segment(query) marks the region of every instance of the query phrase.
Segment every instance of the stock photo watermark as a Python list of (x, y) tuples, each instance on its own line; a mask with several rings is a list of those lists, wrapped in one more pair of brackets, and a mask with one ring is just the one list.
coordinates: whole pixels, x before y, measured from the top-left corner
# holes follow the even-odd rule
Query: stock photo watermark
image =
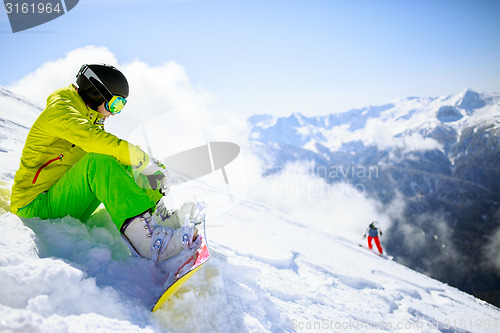
[(308, 331), (323, 331), (327, 332), (331, 331), (368, 330), (372, 331), (383, 330), (413, 330), (418, 331), (435, 329), (440, 330), (481, 330), (484, 332), (497, 332), (500, 328), (500, 320), (490, 319), (462, 319), (446, 319), (441, 321), (436, 319), (427, 321), (420, 320), (412, 321), (371, 321), (356, 319), (351, 319), (342, 321), (330, 320), (303, 321), (294, 319), (290, 319), (290, 328), (299, 332)]
[[(379, 167), (375, 165), (340, 165), (318, 166), (311, 162), (298, 165), (288, 166), (284, 168), (274, 169), (274, 178), (283, 180), (285, 181), (276, 181), (266, 182), (264, 191), (275, 196), (280, 196), (284, 194), (295, 194), (299, 193), (307, 195), (311, 197), (334, 196), (338, 195), (343, 196), (364, 195), (367, 190), (366, 185), (369, 181), (378, 179), (380, 175)], [(319, 181), (323, 179), (326, 181)]]
[(78, 4), (79, 0), (9, 0), (4, 0), (5, 9), (11, 26), (12, 32), (14, 33), (26, 30), (48, 22), (57, 18), (65, 14), (74, 8)]

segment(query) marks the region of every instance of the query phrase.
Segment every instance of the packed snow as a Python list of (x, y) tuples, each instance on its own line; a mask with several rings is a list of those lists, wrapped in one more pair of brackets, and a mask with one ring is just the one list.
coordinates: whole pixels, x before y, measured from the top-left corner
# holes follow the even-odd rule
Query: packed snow
[[(101, 208), (86, 224), (70, 217), (52, 220), (22, 219), (6, 211), (0, 217), (0, 331), (13, 332), (252, 332), (371, 331), (394, 332), (414, 331), (427, 332), (498, 332), (500, 328), (500, 313), (499, 309), (447, 285), (404, 267), (396, 262), (382, 258), (359, 245), (364, 227), (357, 234), (348, 232), (336, 234), (333, 229), (315, 223), (314, 212), (299, 219), (271, 207), (251, 194), (255, 187), (266, 188), (266, 179), (256, 175), (248, 175), (248, 191), (239, 191), (233, 183), (226, 187), (220, 174), (213, 174), (198, 180), (174, 186), (168, 204), (175, 206), (185, 200), (203, 199), (209, 204), (206, 233), (211, 253), (210, 261), (197, 273), (158, 311), (151, 313), (151, 308), (162, 289), (162, 272), (146, 260), (132, 257), (105, 210)], [(41, 110), (2, 90), (0, 97), (0, 208), (7, 210), (8, 194), (29, 126)], [(228, 175), (231, 183), (235, 171), (228, 166)], [(238, 160), (248, 158), (244, 151)], [(15, 119), (23, 111), (27, 116)]]

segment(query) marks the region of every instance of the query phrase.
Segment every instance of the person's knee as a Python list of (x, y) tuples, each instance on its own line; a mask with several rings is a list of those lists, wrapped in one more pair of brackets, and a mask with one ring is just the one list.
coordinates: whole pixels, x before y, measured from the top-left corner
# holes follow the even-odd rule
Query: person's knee
[(110, 155), (98, 153), (87, 153), (85, 157), (91, 160), (100, 161), (108, 161), (113, 160), (117, 162), (116, 158)]
[(122, 166), (118, 160), (114, 157), (110, 155), (103, 154), (97, 153), (86, 153), (88, 154), (84, 157), (87, 158), (89, 162), (97, 166), (111, 165)]
[(120, 163), (115, 157), (109, 155), (97, 153), (89, 153), (83, 158), (87, 159), (84, 162), (87, 173), (94, 175), (95, 174), (102, 176), (106, 175), (110, 176), (120, 174), (121, 170), (125, 170), (125, 166)]

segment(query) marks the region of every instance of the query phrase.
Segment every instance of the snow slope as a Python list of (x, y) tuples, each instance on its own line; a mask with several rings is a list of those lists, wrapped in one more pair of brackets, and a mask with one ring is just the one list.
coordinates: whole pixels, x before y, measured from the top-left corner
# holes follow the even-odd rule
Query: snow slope
[[(297, 221), (278, 211), (267, 207), (265, 202), (257, 202), (240, 198), (237, 207), (216, 215), (210, 209), (211, 202), (224, 202), (230, 200), (226, 193), (202, 181), (193, 185), (197, 196), (208, 199), (207, 235), (213, 258), (158, 312), (152, 313), (148, 310), (161, 290), (161, 272), (145, 260), (131, 257), (105, 210), (100, 210), (85, 224), (70, 217), (44, 221), (36, 219), (24, 221), (8, 212), (0, 216), (0, 331), (13, 332), (276, 332), (344, 331), (495, 332), (500, 329), (500, 310), (463, 292), (390, 261), (383, 259), (359, 246), (356, 240), (343, 238), (311, 227), (314, 221)], [(40, 110), (32, 108), (23, 126), (11, 126), (13, 111), (29, 110), (22, 101), (12, 102), (12, 95), (2, 94), (0, 98), (0, 119), (2, 139), (0, 144), (2, 192), (11, 185), (29, 123)], [(174, 187), (173, 192), (186, 190)]]
[(0, 87), (0, 106), (2, 114), (0, 118), (0, 151), (1, 155), (0, 164), (0, 178), (7, 179), (13, 178), (20, 161), (21, 153), (28, 131), (31, 125), (35, 120), (37, 116), (43, 109), (29, 102), (24, 98), (15, 95), (3, 87)]

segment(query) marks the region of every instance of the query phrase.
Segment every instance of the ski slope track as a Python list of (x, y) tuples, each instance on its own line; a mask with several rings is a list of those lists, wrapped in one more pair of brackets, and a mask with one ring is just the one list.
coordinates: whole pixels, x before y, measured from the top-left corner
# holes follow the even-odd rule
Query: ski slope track
[[(3, 210), (0, 219), (0, 330), (4, 332), (320, 332), (363, 331), (400, 332), (408, 331), (429, 332), (498, 332), (500, 328), (500, 313), (499, 309), (466, 293), (414, 271), (393, 261), (385, 260), (358, 246), (357, 241), (309, 227), (307, 221), (298, 221), (277, 210), (267, 207), (266, 203), (242, 199), (237, 207), (217, 216), (207, 216), (207, 236), (212, 256), (210, 261), (155, 313), (150, 313), (150, 306), (161, 291), (161, 272), (145, 260), (131, 257), (105, 209), (100, 210), (85, 224), (71, 217), (51, 220), (23, 220), (6, 211), (9, 193), (27, 131), (41, 109), (2, 89), (0, 93), (0, 198)], [(200, 183), (198, 197), (223, 195)]]

